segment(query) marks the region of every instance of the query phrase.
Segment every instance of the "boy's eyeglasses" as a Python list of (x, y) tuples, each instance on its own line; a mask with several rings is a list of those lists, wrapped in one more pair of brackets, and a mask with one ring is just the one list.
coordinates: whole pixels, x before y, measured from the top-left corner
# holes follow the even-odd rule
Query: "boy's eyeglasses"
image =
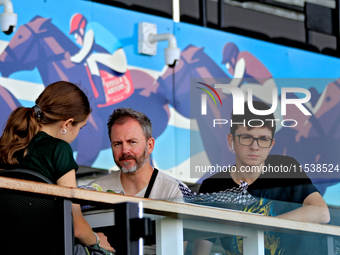
[(273, 139), (272, 138), (262, 137), (256, 138), (249, 135), (239, 135), (235, 134), (233, 135), (239, 137), (239, 143), (242, 145), (246, 146), (250, 146), (253, 144), (254, 140), (256, 140), (259, 147), (264, 148), (269, 148), (272, 144)]

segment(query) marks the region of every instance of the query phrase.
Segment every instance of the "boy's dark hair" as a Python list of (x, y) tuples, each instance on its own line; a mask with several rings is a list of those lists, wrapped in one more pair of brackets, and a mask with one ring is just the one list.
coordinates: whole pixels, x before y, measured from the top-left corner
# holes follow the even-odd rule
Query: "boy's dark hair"
[[(248, 122), (249, 120), (253, 120), (255, 121), (251, 121), (251, 125), (254, 126), (261, 126), (262, 124), (262, 128), (268, 128), (272, 133), (272, 138), (274, 138), (274, 134), (276, 129), (276, 125), (274, 120), (275, 118), (273, 114), (274, 113), (272, 113), (268, 115), (256, 115), (251, 112), (248, 106), (247, 100), (244, 104), (244, 115), (234, 115), (232, 112), (231, 119), (232, 123), (231, 124), (230, 128), (230, 132), (233, 136), (234, 134), (237, 129), (241, 124), (232, 124), (233, 123), (244, 123), (248, 130), (250, 130), (254, 128), (254, 127), (249, 126)], [(260, 101), (253, 101), (253, 107), (257, 110), (267, 110), (271, 108), (266, 104)]]

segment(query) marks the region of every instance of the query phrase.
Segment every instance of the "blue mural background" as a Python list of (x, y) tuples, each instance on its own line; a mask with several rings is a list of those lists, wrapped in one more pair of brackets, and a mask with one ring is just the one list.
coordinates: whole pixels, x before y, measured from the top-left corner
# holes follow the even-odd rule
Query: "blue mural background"
[[(190, 157), (205, 155), (210, 162), (215, 161), (206, 152), (208, 147), (200, 130), (201, 121), (190, 127), (190, 78), (221, 78), (230, 79), (235, 78), (232, 69), (227, 69), (225, 60), (227, 52), (225, 45), (236, 46), (239, 56), (234, 61), (244, 64), (245, 72), (243, 78), (253, 78), (259, 86), (261, 79), (274, 79), (279, 92), (282, 87), (302, 87), (313, 91), (311, 103), (314, 108), (322, 94), (327, 95), (314, 115), (315, 119), (329, 123), (335, 130), (329, 138), (333, 143), (319, 143), (309, 150), (315, 152), (312, 159), (301, 153), (295, 153), (294, 148), (303, 149), (302, 143), (293, 138), (301, 131), (300, 127), (287, 133), (279, 131), (277, 137), (277, 144), (284, 140), (288, 141), (273, 151), (280, 154), (285, 153), (298, 159), (301, 164), (322, 162), (326, 153), (330, 154), (332, 158), (337, 158), (339, 131), (335, 120), (339, 111), (340, 93), (338, 95), (339, 59), (323, 55), (278, 45), (224, 32), (183, 23), (175, 23), (171, 20), (91, 2), (74, 0), (46, 1), (37, 1), (33, 4), (25, 1), (12, 0), (15, 11), (18, 15), (18, 27), (28, 23), (33, 19), (41, 20), (33, 24), (41, 31), (50, 27), (56, 27), (73, 43), (71, 48), (62, 48), (63, 58), (50, 63), (48, 57), (39, 56), (38, 60), (28, 68), (23, 60), (18, 60), (9, 73), (10, 60), (6, 52), (10, 52), (8, 46), (0, 56), (0, 71), (2, 76), (0, 85), (7, 90), (0, 93), (0, 99), (8, 99), (0, 101), (2, 126), (14, 106), (33, 106), (37, 91), (42, 89), (50, 83), (63, 77), (83, 86), (87, 92), (94, 110), (93, 119), (88, 128), (82, 132), (76, 141), (72, 144), (77, 162), (82, 165), (96, 168), (109, 169), (115, 168), (110, 149), (105, 125), (109, 114), (115, 107), (131, 107), (144, 112), (150, 117), (154, 125), (156, 146), (152, 155), (153, 164), (174, 177), (189, 182), (200, 182), (202, 178), (190, 178)], [(104, 78), (92, 75), (93, 86), (84, 79), (88, 76), (86, 65), (89, 57), (99, 52), (92, 47), (90, 53), (79, 63), (75, 64), (80, 71), (66, 75), (71, 65), (64, 64), (83, 47), (76, 42), (73, 34), (69, 34), (71, 17), (77, 12), (87, 18), (87, 31), (93, 30), (95, 43), (111, 54), (121, 49), (121, 59), (117, 58), (118, 71), (98, 64), (99, 69), (105, 70), (109, 77), (127, 79), (125, 85), (131, 84), (135, 91), (121, 101), (115, 103), (109, 102), (101, 83)], [(170, 33), (176, 35), (178, 46), (182, 51), (181, 59), (174, 69), (165, 66), (163, 50), (168, 46), (166, 42), (158, 43), (156, 56), (149, 56), (138, 54), (138, 22), (148, 22), (156, 24), (158, 33)], [(316, 178), (315, 183), (321, 191), (327, 203), (331, 205), (340, 205), (340, 200), (337, 195), (340, 190), (340, 186), (336, 180), (323, 182)], [(19, 29), (10, 36), (0, 33), (0, 41), (3, 49), (9, 41), (13, 45), (17, 45), (19, 41)], [(51, 52), (57, 52), (56, 44), (49, 39), (42, 39), (39, 45), (46, 44), (43, 49), (51, 48)], [(316, 141), (326, 140), (311, 125), (306, 138), (317, 137)], [(226, 154), (224, 159), (233, 164), (233, 154)], [(31, 92), (23, 96), (20, 88), (28, 87)], [(196, 141), (196, 147), (190, 151), (190, 138)], [(51, 19), (51, 26), (45, 27), (46, 22), (36, 16), (46, 19)], [(228, 150), (227, 146), (220, 144), (216, 149)], [(43, 72), (37, 66), (51, 66)], [(18, 53), (23, 50), (13, 46), (12, 50)], [(55, 34), (54, 40), (59, 43), (59, 37)], [(58, 71), (52, 70), (52, 66), (58, 66)], [(54, 71), (59, 75), (51, 76)], [(8, 104), (10, 98), (14, 104)], [(96, 98), (96, 88), (99, 94)], [(302, 80), (297, 78), (311, 78)], [(325, 129), (326, 136), (329, 130)]]

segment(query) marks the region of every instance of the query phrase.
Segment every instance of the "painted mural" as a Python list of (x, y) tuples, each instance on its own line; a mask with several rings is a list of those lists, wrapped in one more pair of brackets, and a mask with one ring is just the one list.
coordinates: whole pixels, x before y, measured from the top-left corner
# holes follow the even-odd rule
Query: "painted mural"
[[(255, 98), (271, 105), (271, 95), (267, 92), (276, 87), (280, 93), (281, 87), (302, 87), (311, 91), (311, 100), (306, 106), (312, 114), (307, 117), (295, 109), (288, 109), (288, 114), (280, 119), (297, 119), (299, 123), (296, 127), (279, 129), (276, 134), (276, 143), (271, 153), (293, 156), (302, 164), (327, 164), (340, 165), (338, 154), (340, 145), (339, 115), (340, 101), (339, 59), (299, 50), (183, 23), (175, 23), (170, 20), (86, 1), (60, 1), (56, 5), (50, 0), (33, 5), (17, 0), (12, 0), (15, 11), (18, 15), (18, 26), (16, 32), (9, 36), (0, 33), (0, 127), (3, 127), (10, 112), (18, 106), (32, 107), (39, 93), (50, 83), (60, 80), (66, 80), (77, 84), (84, 90), (90, 99), (93, 110), (87, 125), (72, 144), (78, 164), (94, 168), (115, 169), (106, 128), (108, 116), (116, 107), (130, 107), (143, 112), (152, 120), (156, 146), (151, 158), (154, 166), (183, 181), (200, 182), (206, 175), (190, 178), (190, 159), (195, 157), (213, 164), (233, 164), (234, 157), (225, 140), (230, 128), (225, 125), (212, 133), (205, 120), (190, 113), (190, 103), (195, 104), (190, 98), (190, 85), (194, 78), (206, 79), (213, 84), (213, 79), (221, 79), (245, 91), (251, 86)], [(138, 55), (138, 22), (150, 22), (156, 24), (158, 33), (173, 33), (181, 50), (181, 57), (174, 69), (165, 65), (163, 51), (167, 43), (159, 43), (156, 56)], [(340, 206), (340, 201), (336, 195), (340, 190), (338, 175), (335, 171), (335, 175), (328, 177), (312, 176), (313, 181), (320, 190), (328, 204)], [(230, 92), (217, 89), (222, 102), (230, 114), (232, 103)], [(214, 105), (210, 102), (211, 119), (215, 116)], [(196, 145), (190, 149), (190, 139)]]

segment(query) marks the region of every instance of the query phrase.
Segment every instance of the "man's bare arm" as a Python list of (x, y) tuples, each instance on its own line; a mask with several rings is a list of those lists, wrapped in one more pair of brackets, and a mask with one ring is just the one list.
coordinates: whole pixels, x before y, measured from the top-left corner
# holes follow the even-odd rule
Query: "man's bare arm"
[(307, 196), (303, 202), (303, 206), (295, 210), (285, 213), (276, 217), (281, 218), (303, 221), (307, 222), (322, 223), (328, 223), (330, 220), (330, 214), (327, 205), (322, 197), (319, 192), (315, 192)]

